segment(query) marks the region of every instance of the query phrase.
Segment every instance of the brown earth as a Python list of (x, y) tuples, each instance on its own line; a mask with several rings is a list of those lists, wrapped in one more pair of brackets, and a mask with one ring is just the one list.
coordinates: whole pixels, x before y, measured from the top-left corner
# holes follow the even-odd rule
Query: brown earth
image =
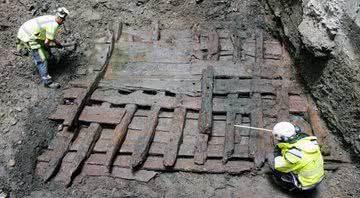
[[(52, 65), (50, 71), (54, 79), (66, 88), (70, 80), (86, 78), (87, 63), (92, 39), (98, 33), (104, 32), (109, 21), (114, 18), (118, 18), (127, 25), (136, 26), (148, 26), (154, 18), (159, 18), (164, 27), (187, 27), (198, 21), (209, 21), (221, 24), (221, 21), (233, 21), (225, 26), (241, 28), (249, 33), (257, 27), (264, 27), (262, 18), (264, 14), (262, 2), (242, 0), (234, 1), (227, 0), (217, 1), (204, 0), (197, 3), (193, 0), (163, 0), (137, 1), (93, 0), (87, 1), (63, 0), (57, 1), (47, 0), (43, 1), (29, 0), (7, 1), (0, 1), (0, 36), (1, 40), (0, 49), (0, 118), (0, 190), (8, 194), (12, 197), (169, 197), (308, 197), (309, 195), (298, 193), (285, 193), (273, 184), (269, 175), (264, 172), (251, 172), (236, 176), (217, 174), (163, 173), (148, 183), (99, 177), (87, 179), (83, 183), (66, 188), (62, 185), (54, 183), (44, 184), (34, 173), (36, 158), (47, 145), (57, 130), (56, 123), (47, 120), (49, 113), (53, 111), (61, 96), (61, 90), (53, 90), (45, 88), (39, 84), (39, 76), (36, 68), (33, 64), (30, 57), (20, 57), (13, 55), (15, 48), (15, 39), (18, 27), (24, 22), (32, 17), (51, 13), (58, 6), (65, 6), (72, 12), (66, 23), (67, 32), (61, 27), (60, 38), (68, 42), (75, 41), (80, 45), (77, 49), (65, 49), (54, 52), (57, 59)], [(359, 168), (354, 164), (344, 164), (338, 171), (328, 174), (327, 178), (317, 191), (312, 193), (313, 197), (360, 197)]]

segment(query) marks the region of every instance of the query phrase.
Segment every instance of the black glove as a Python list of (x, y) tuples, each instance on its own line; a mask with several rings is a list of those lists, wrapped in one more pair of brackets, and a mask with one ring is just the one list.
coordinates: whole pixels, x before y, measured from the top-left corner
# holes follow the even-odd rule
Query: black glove
[(281, 156), (281, 147), (280, 149), (277, 145), (274, 149), (274, 157)]
[(63, 45), (59, 43), (56, 43), (56, 48), (63, 48)]

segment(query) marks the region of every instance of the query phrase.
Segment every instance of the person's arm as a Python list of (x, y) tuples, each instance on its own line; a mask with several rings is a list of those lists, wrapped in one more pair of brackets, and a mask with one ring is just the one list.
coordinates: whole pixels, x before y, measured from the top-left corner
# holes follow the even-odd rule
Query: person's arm
[(280, 156), (275, 157), (274, 162), (275, 166), (275, 170), (279, 170), (278, 171), (287, 173), (295, 170), (299, 168), (300, 167), (300, 163), (299, 163), (302, 159), (302, 152), (299, 150), (295, 148), (293, 149), (291, 149), (287, 150), (283, 156), (280, 155)]
[(51, 26), (46, 29), (46, 33), (45, 46), (49, 47), (53, 44), (57, 47), (61, 47), (61, 46), (60, 42), (55, 39), (58, 27), (59, 26)]
[(50, 47), (54, 46), (60, 48), (62, 48), (62, 45), (59, 41), (55, 40), (49, 40), (47, 37), (45, 40), (45, 45), (46, 47)]

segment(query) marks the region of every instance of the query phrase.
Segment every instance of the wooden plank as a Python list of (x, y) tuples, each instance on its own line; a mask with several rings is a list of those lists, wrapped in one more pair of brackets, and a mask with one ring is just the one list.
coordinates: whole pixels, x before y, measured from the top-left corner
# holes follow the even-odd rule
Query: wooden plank
[(71, 122), (71, 116), (68, 114), (73, 111), (74, 108), (77, 109), (77, 106), (73, 105), (58, 105), (55, 112), (49, 116), (49, 119), (56, 120), (64, 120), (64, 122)]
[(86, 106), (82, 112), (79, 118), (79, 120), (87, 122), (92, 122), (110, 124), (119, 124), (123, 116), (124, 116), (125, 110), (120, 108), (109, 108), (111, 107), (106, 108), (101, 106)]
[[(259, 133), (263, 133), (253, 130), (250, 131), (249, 150), (250, 156), (254, 156), (256, 167), (261, 167), (264, 162), (265, 158), (265, 154), (264, 143), (265, 143), (264, 136), (259, 134)], [(263, 117), (261, 100), (261, 96), (259, 93), (255, 93), (253, 97), (253, 100), (255, 105), (254, 110), (251, 114), (251, 126), (262, 128), (264, 124), (263, 123)]]
[(152, 41), (156, 41), (160, 40), (160, 24), (159, 20), (154, 20), (152, 24)]
[(193, 75), (202, 75), (202, 70), (207, 68), (207, 67), (210, 63), (212, 67), (213, 65), (214, 71), (214, 75), (217, 76), (232, 76), (246, 78), (251, 78), (252, 76), (252, 68), (253, 66), (249, 64), (248, 65), (241, 63), (235, 63), (231, 61), (219, 61), (213, 62), (198, 60), (196, 60), (191, 63), (191, 69), (190, 73)]
[[(307, 112), (308, 107), (307, 100), (305, 97), (296, 95), (289, 95), (289, 110), (290, 112), (301, 113), (299, 112), (303, 113)], [(290, 94), (290, 89), (289, 92)]]
[(235, 129), (234, 124), (235, 126), (235, 120), (236, 114), (230, 110), (230, 111), (227, 112), (226, 128), (225, 135), (224, 148), (223, 161), (224, 165), (232, 155), (234, 153), (235, 143)]
[(176, 46), (172, 43), (160, 42), (162, 43), (140, 42), (126, 42), (124, 41), (118, 46), (120, 51), (123, 52), (119, 58), (119, 60), (126, 60), (127, 63), (136, 62), (141, 62), (164, 63), (189, 63), (191, 58), (191, 53), (190, 49), (181, 49), (181, 46)]
[(285, 80), (284, 80), (283, 84), (279, 87), (277, 87), (276, 102), (278, 109), (277, 107), (278, 117), (278, 122), (285, 121), (287, 121), (289, 118), (289, 97), (288, 93), (289, 81)]
[[(139, 117), (137, 116), (133, 118), (129, 126), (127, 127), (130, 129), (139, 130), (143, 130), (146, 126), (146, 122), (147, 118), (145, 117)], [(159, 131), (170, 131), (170, 128), (172, 120), (171, 118), (159, 118), (157, 126), (156, 125), (156, 130)], [(151, 112), (152, 111), (149, 111), (149, 115)]]
[[(167, 91), (174, 93), (185, 94), (191, 96), (199, 96), (201, 91), (201, 87), (200, 78), (196, 79), (195, 78), (189, 79), (166, 79), (158, 78), (150, 79), (146, 77), (142, 78), (136, 79), (131, 79), (125, 78), (117, 80), (102, 80), (99, 84), (99, 88), (105, 88), (125, 90), (131, 91), (144, 90)], [(251, 86), (251, 79), (214, 79), (214, 88), (213, 92), (216, 94), (242, 93), (246, 94), (250, 92)], [(301, 94), (301, 89), (297, 86), (300, 86), (294, 81), (290, 81), (289, 93), (295, 95), (290, 99), (291, 103), (290, 104), (291, 111), (297, 112), (298, 111), (302, 111), (304, 107), (300, 106), (305, 103), (302, 98), (297, 98), (300, 96), (294, 96)], [(281, 81), (275, 80), (262, 79), (262, 80), (257, 81), (259, 90), (259, 92), (264, 93), (269, 93), (276, 94), (276, 86), (281, 84)]]
[(194, 159), (194, 163), (199, 165), (203, 165), (206, 161), (207, 159), (208, 141), (208, 134), (198, 134), (196, 138), (195, 148)]
[(166, 147), (164, 151), (164, 157), (163, 162), (165, 167), (170, 167), (174, 166), (183, 136), (183, 131), (185, 123), (186, 110), (182, 108), (176, 108), (174, 113), (174, 117), (172, 122), (171, 131), (172, 135), (169, 142)]
[(209, 32), (208, 37), (208, 60), (216, 61), (219, 60), (220, 52), (220, 45), (219, 36), (217, 32), (215, 27), (212, 27)]
[[(262, 70), (263, 70), (262, 66), (264, 53), (263, 48), (264, 43), (263, 39), (263, 35), (261, 30), (256, 30), (256, 38), (255, 59), (254, 78), (252, 90), (253, 94), (252, 98), (253, 110), (251, 113), (251, 126), (256, 127), (262, 128), (264, 126), (263, 119), (263, 110), (261, 94), (258, 92), (259, 88), (255, 86), (259, 84), (257, 82), (261, 77)], [(250, 156), (254, 156), (254, 162), (257, 167), (261, 167), (265, 161), (266, 153), (264, 146), (265, 142), (263, 135), (259, 135), (259, 131), (251, 130), (249, 144), (249, 148)]]
[(192, 56), (193, 58), (203, 60), (204, 58), (203, 52), (201, 50), (200, 28), (200, 24), (197, 23), (193, 25), (192, 30), (192, 48), (193, 48), (192, 52)]
[(241, 38), (239, 33), (235, 32), (230, 32), (229, 34), (229, 38), (233, 46), (233, 55), (232, 59), (235, 63), (242, 60), (242, 55), (241, 42)]
[[(150, 106), (157, 105), (164, 108), (169, 109), (174, 109), (178, 107), (182, 107), (186, 109), (200, 110), (201, 106), (201, 97), (196, 97), (182, 96), (182, 103), (178, 104), (175, 97), (168, 96), (164, 96), (160, 94), (152, 95), (153, 94), (148, 94), (142, 91), (136, 91), (131, 93), (127, 95), (122, 95), (116, 90), (99, 89), (94, 92), (91, 99), (96, 101), (109, 102), (116, 105), (131, 104), (136, 104), (142, 106)], [(239, 98), (232, 107), (236, 112), (243, 114), (249, 114), (250, 110), (250, 106), (248, 104), (250, 99), (243, 98)], [(213, 98), (213, 112), (225, 112), (229, 108), (230, 104), (227, 103), (226, 99), (220, 98)]]
[(214, 73), (213, 69), (210, 65), (206, 70), (203, 71), (203, 75), (201, 83), (202, 94), (201, 111), (200, 109), (199, 120), (199, 124), (198, 126), (201, 133), (205, 133), (208, 134), (211, 132), (212, 122), (213, 102), (213, 97), (214, 77)]
[(112, 28), (114, 32), (114, 41), (116, 42), (120, 39), (122, 32), (123, 27), (123, 23), (119, 20), (121, 19), (117, 19), (114, 21), (113, 28)]
[(74, 136), (74, 133), (70, 132), (68, 129), (68, 127), (64, 127), (63, 131), (61, 136), (58, 136), (55, 142), (55, 149), (53, 154), (45, 171), (44, 177), (44, 181), (46, 182), (50, 180), (56, 173), (60, 167), (62, 159), (63, 159), (67, 152), (70, 146), (70, 144)]
[(79, 88), (73, 87), (68, 89), (67, 89), (63, 91), (63, 98), (66, 99), (74, 99), (78, 98), (85, 93), (86, 89), (82, 88)]
[[(245, 171), (248, 171), (254, 168), (254, 164), (252, 162), (244, 161), (230, 161), (226, 164), (224, 166), (220, 160), (209, 160), (202, 165), (198, 165), (194, 164), (192, 159), (180, 158), (176, 161), (176, 163), (174, 167), (170, 169), (164, 167), (162, 161), (162, 157), (151, 156), (147, 158), (143, 165), (143, 169), (148, 170), (168, 170), (193, 172), (204, 173), (220, 173), (239, 174)], [(128, 167), (131, 160), (130, 156), (123, 156), (115, 160), (114, 166), (126, 168)], [(99, 164), (103, 159), (105, 155), (97, 154), (93, 154), (87, 162), (90, 164)]]
[(139, 137), (134, 147), (134, 152), (132, 153), (131, 164), (131, 168), (133, 168), (137, 167), (145, 161), (147, 155), (154, 137), (155, 133), (155, 129), (158, 122), (158, 115), (160, 111), (160, 107), (158, 106), (153, 106), (151, 111), (152, 111), (147, 121), (147, 127), (143, 129), (143, 136)]
[(75, 174), (81, 167), (81, 166), (85, 159), (87, 159), (91, 153), (93, 148), (94, 148), (96, 141), (99, 139), (100, 135), (102, 129), (100, 125), (96, 123), (91, 123), (89, 127), (86, 131), (87, 131), (87, 135), (83, 138), (79, 148), (69, 169), (69, 174), (65, 183), (68, 187), (69, 186), (76, 175)]
[(309, 103), (310, 103), (308, 108), (309, 120), (314, 134), (317, 138), (318, 141), (321, 148), (321, 151), (324, 156), (330, 156), (333, 149), (332, 147), (335, 146), (328, 140), (329, 132), (324, 122), (320, 117), (316, 105), (313, 103), (311, 98), (309, 96)]
[(250, 156), (249, 155), (249, 137), (243, 136), (241, 136), (241, 138), (240, 142), (236, 143), (234, 146), (234, 152), (232, 156), (232, 158), (254, 158)]
[(136, 91), (131, 93), (127, 95), (122, 95), (115, 90), (108, 90), (104, 89), (104, 90), (98, 89), (100, 90), (96, 90), (92, 96), (92, 100), (99, 101), (106, 101), (116, 105), (129, 104), (135, 104), (143, 106), (150, 106), (157, 105), (169, 109), (173, 109), (177, 107), (182, 107), (188, 109), (192, 109), (199, 110), (201, 105), (200, 104), (201, 102), (199, 97), (193, 97), (183, 96), (183, 104), (178, 104), (175, 97), (168, 96), (164, 96), (160, 94), (152, 95), (142, 91)]
[(152, 80), (144, 79), (121, 79), (117, 80), (101, 80), (99, 87), (104, 88), (109, 88), (116, 89), (133, 91), (142, 90), (167, 91), (177, 94), (183, 94), (191, 96), (200, 96), (200, 87), (201, 89), (200, 79), (196, 80), (176, 79), (156, 79)]
[(111, 142), (108, 146), (106, 154), (106, 159), (105, 164), (109, 172), (110, 172), (112, 165), (113, 161), (115, 158), (121, 146), (125, 139), (128, 129), (128, 127), (137, 109), (137, 106), (133, 104), (129, 104), (125, 106), (126, 111), (123, 118), (120, 123), (116, 127), (112, 135)]

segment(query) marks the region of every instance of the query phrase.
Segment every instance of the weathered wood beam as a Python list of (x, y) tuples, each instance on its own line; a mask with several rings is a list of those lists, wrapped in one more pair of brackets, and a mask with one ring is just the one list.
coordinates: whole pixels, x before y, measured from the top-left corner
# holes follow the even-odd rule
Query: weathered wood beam
[(53, 154), (50, 160), (48, 165), (45, 170), (44, 179), (45, 182), (49, 181), (56, 173), (59, 170), (62, 160), (66, 154), (70, 146), (72, 140), (74, 136), (74, 133), (69, 131), (68, 127), (64, 127), (62, 131), (60, 136), (56, 137), (55, 145), (55, 149)]
[[(261, 167), (263, 164), (265, 160), (266, 155), (265, 146), (265, 142), (263, 134), (261, 134), (265, 132), (260, 132), (255, 130), (251, 130), (250, 132), (249, 149), (249, 154), (250, 156), (254, 156), (254, 161), (257, 167)], [(261, 100), (261, 96), (259, 93), (255, 93), (252, 98), (255, 105), (253, 110), (250, 116), (251, 116), (251, 126), (262, 128), (264, 126), (263, 119), (262, 105)]]
[(233, 46), (233, 59), (232, 59), (234, 63), (235, 63), (242, 60), (241, 43), (241, 38), (239, 33), (237, 32), (230, 32), (229, 35), (229, 37)]
[[(251, 113), (251, 126), (256, 127), (262, 128), (264, 126), (263, 115), (263, 110), (261, 94), (259, 91), (258, 82), (261, 78), (262, 69), (262, 65), (264, 60), (264, 49), (263, 45), (264, 45), (263, 35), (261, 30), (257, 29), (255, 34), (256, 38), (255, 53), (255, 59), (254, 78), (252, 84), (252, 99), (253, 109)], [(254, 161), (257, 167), (261, 167), (263, 165), (266, 156), (264, 136), (261, 134), (259, 135), (260, 132), (253, 130), (250, 131), (249, 148), (249, 155), (254, 157)]]
[(196, 138), (195, 146), (194, 159), (194, 163), (199, 165), (203, 165), (206, 162), (207, 158), (208, 141), (209, 137), (208, 134), (198, 134)]
[(158, 122), (158, 115), (160, 111), (160, 107), (158, 106), (153, 106), (150, 114), (147, 121), (147, 126), (141, 131), (143, 131), (143, 135), (138, 138), (135, 145), (134, 146), (134, 152), (132, 153), (131, 162), (130, 164), (131, 168), (135, 168), (142, 164), (145, 160), (147, 156), (149, 150), (155, 134), (155, 130)]
[[(92, 122), (108, 124), (119, 124), (125, 112), (125, 110), (120, 108), (110, 108), (110, 106), (106, 107), (103, 104), (100, 108), (100, 106), (86, 106), (81, 113), (79, 120), (87, 122)], [(107, 104), (110, 105), (110, 103)]]
[(152, 41), (156, 41), (160, 40), (160, 24), (159, 20), (154, 20), (152, 24)]
[(234, 112), (228, 110), (227, 115), (226, 125), (225, 134), (224, 148), (223, 161), (224, 165), (231, 157), (234, 152), (235, 144), (235, 126), (234, 128), (235, 123), (235, 119), (236, 115)]
[(321, 148), (321, 151), (324, 156), (328, 156), (332, 155), (333, 146), (335, 146), (329, 140), (328, 135), (329, 137), (329, 132), (324, 122), (321, 118), (318, 112), (318, 110), (315, 104), (309, 96), (309, 105), (308, 109), (309, 119), (314, 134), (317, 138), (318, 141)]
[[(169, 91), (173, 93), (179, 94), (183, 94), (191, 96), (197, 96), (201, 95), (201, 85), (200, 81), (201, 77), (196, 78), (192, 77), (188, 79), (165, 79), (161, 77), (156, 79), (149, 79), (144, 76), (144, 79), (124, 78), (119, 79), (121, 80), (101, 80), (98, 87), (101, 88), (116, 89), (133, 91), (144, 90)], [(218, 94), (243, 93), (245, 94), (250, 92), (251, 86), (251, 79), (214, 79), (214, 88), (213, 93)], [(261, 79), (256, 82), (258, 83), (257, 87), (261, 93), (270, 93), (276, 95), (276, 86), (278, 86), (283, 82), (280, 80)], [(302, 92), (300, 85), (295, 81), (290, 81), (289, 88), (289, 94), (299, 95), (303, 93)]]
[(289, 102), (289, 96), (288, 92), (289, 88), (289, 81), (285, 79), (281, 85), (276, 88), (276, 96), (277, 112), (278, 112), (277, 117), (277, 121), (279, 122), (284, 121), (288, 121), (289, 119), (289, 108), (290, 110)]
[[(230, 159), (234, 152), (235, 146), (235, 126), (234, 128), (236, 117), (237, 117), (236, 113), (232, 110), (231, 105), (227, 111), (226, 116), (225, 138), (224, 144), (223, 155), (223, 163), (225, 164)], [(228, 100), (229, 104), (233, 104), (234, 101), (238, 99), (238, 95), (236, 94), (229, 94), (228, 96)], [(239, 115), (241, 120), (241, 114), (238, 114), (238, 117)]]
[(212, 27), (208, 35), (208, 60), (212, 60), (215, 61), (219, 60), (220, 54), (220, 41), (219, 36), (217, 32), (215, 27)]
[(193, 45), (192, 56), (193, 58), (203, 60), (204, 58), (204, 56), (201, 50), (201, 39), (200, 28), (200, 24), (197, 23), (193, 25), (192, 30), (192, 47)]
[(185, 124), (186, 110), (183, 108), (176, 108), (174, 112), (174, 117), (172, 122), (171, 131), (170, 131), (172, 134), (169, 142), (165, 148), (164, 152), (163, 165), (167, 167), (171, 167), (175, 164), (180, 146), (183, 136), (183, 129)]
[(128, 127), (137, 109), (137, 105), (131, 104), (129, 104), (125, 106), (126, 111), (124, 116), (121, 121), (116, 127), (114, 131), (111, 139), (111, 143), (109, 144), (107, 149), (106, 156), (105, 164), (109, 172), (111, 172), (111, 170), (112, 164), (119, 150), (125, 139), (128, 129)]
[(102, 128), (101, 127), (98, 123), (91, 123), (89, 127), (90, 128), (85, 129), (87, 130), (87, 136), (83, 138), (79, 148), (69, 169), (69, 174), (65, 183), (68, 187), (70, 185), (76, 173), (81, 167), (84, 161), (85, 160), (89, 157), (94, 147), (97, 140), (99, 139)]
[(204, 69), (202, 79), (201, 83), (202, 95), (201, 109), (199, 117), (199, 129), (201, 133), (205, 133), (207, 134), (211, 133), (212, 122), (213, 102), (213, 98), (214, 78), (214, 72), (213, 68), (210, 65), (205, 71)]

